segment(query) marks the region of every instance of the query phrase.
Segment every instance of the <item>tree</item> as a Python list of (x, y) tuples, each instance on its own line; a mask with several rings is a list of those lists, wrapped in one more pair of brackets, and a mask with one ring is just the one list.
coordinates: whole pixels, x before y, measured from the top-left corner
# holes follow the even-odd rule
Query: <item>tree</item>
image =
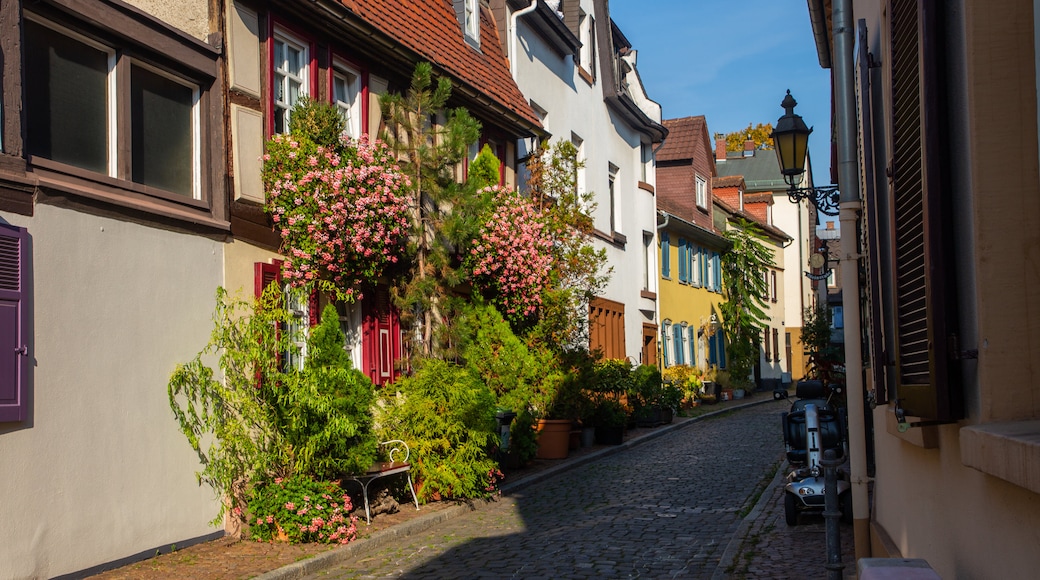
[[(464, 157), (468, 146), (480, 137), (480, 124), (463, 108), (444, 110), (452, 90), (451, 80), (440, 76), (434, 86), (431, 63), (421, 62), (416, 65), (407, 94), (388, 93), (379, 97), (388, 126), (383, 138), (391, 147), (412, 182), (411, 206), (415, 260), (408, 264), (409, 270), (394, 291), (397, 306), (401, 309), (403, 322), (416, 322), (420, 330), (419, 345), (412, 345), (417, 354), (430, 355), (436, 351), (435, 333), (444, 323), (444, 300), (457, 276), (453, 269), (453, 257), (445, 222), (452, 212), (466, 214), (462, 207), (466, 205), (462, 187), (454, 181), (453, 170)], [(436, 123), (437, 115), (444, 112), (444, 123)]]
[(596, 250), (591, 241), (593, 226), (591, 215), (595, 208), (592, 192), (577, 190), (577, 173), (584, 162), (577, 159), (577, 148), (568, 140), (562, 140), (547, 148), (543, 146), (528, 159), (526, 168), (529, 174), (525, 192), (546, 216), (546, 234), (553, 238), (554, 265), (548, 290), (544, 293), (540, 320), (529, 339), (556, 348), (588, 345), (588, 317), (590, 300), (602, 292), (613, 270), (607, 266), (606, 250)]
[(804, 312), (804, 320), (800, 335), (805, 351), (809, 357), (806, 373), (806, 378), (817, 379), (827, 384), (841, 379), (841, 373), (835, 372), (835, 367), (843, 363), (843, 350), (832, 342), (832, 319), (830, 310), (824, 305), (818, 305), (814, 308), (806, 308)]
[(731, 248), (722, 255), (723, 292), (726, 301), (719, 306), (722, 317), (722, 327), (726, 337), (726, 351), (730, 376), (737, 385), (748, 385), (751, 371), (758, 359), (759, 352), (758, 337), (768, 318), (765, 313), (767, 286), (765, 275), (767, 268), (774, 264), (772, 254), (763, 242), (764, 238), (756, 225), (745, 220), (739, 220), (735, 228), (722, 234), (731, 244)]
[(772, 123), (759, 123), (756, 125), (749, 124), (745, 129), (726, 134), (726, 150), (734, 152), (744, 150), (744, 144), (746, 140), (750, 138), (755, 144), (755, 149), (772, 149), (773, 145), (771, 135), (773, 128)]

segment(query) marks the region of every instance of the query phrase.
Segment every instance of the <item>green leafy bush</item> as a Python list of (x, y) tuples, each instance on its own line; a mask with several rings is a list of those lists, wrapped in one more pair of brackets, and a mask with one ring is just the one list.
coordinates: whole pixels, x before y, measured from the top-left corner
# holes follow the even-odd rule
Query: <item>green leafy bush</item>
[(377, 441), (372, 432), (372, 407), (375, 400), (373, 383), (360, 371), (353, 368), (349, 355), (343, 348), (344, 338), (335, 307), (329, 304), (322, 313), (321, 324), (311, 329), (307, 342), (307, 357), (302, 371), (285, 376), (282, 388), (278, 390), (279, 419), (287, 441), (295, 473), (310, 474), (319, 479), (334, 479), (344, 475), (362, 473), (370, 467), (376, 457)]
[(308, 542), (345, 544), (357, 537), (356, 516), (349, 515), (353, 507), (349, 496), (333, 483), (314, 480), (305, 476), (295, 476), (285, 479), (277, 479), (255, 486), (250, 492), (248, 501), (250, 537), (258, 541), (286, 540), (290, 543), (301, 543)]
[(380, 431), (388, 438), (401, 438), (410, 446), (420, 499), (427, 501), (436, 497), (461, 499), (487, 497), (497, 465), (489, 453), (497, 439), (495, 416), (496, 401), (493, 393), (476, 375), (459, 365), (436, 359), (420, 359), (412, 376), (404, 377), (394, 384), (398, 393), (383, 400), (383, 411), (379, 418)]

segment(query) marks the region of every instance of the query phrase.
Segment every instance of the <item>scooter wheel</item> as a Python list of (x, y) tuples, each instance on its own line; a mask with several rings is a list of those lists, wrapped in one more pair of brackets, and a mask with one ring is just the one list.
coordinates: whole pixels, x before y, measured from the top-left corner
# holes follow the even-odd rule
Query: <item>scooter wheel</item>
[(798, 516), (797, 499), (792, 493), (785, 493), (784, 503), (785, 511), (785, 519), (788, 526), (796, 526), (798, 523)]

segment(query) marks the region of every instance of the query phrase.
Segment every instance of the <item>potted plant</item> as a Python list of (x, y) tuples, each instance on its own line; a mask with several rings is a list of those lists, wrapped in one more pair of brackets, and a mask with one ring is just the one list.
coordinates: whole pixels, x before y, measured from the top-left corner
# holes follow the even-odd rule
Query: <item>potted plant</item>
[(632, 380), (627, 400), (633, 405), (635, 419), (637, 426), (652, 427), (662, 423), (662, 391), (663, 383), (661, 374), (654, 365), (639, 365), (632, 373)]
[(624, 428), (628, 420), (628, 410), (622, 402), (616, 399), (608, 397), (602, 397), (596, 405), (594, 418), (596, 443), (618, 445), (623, 442)]

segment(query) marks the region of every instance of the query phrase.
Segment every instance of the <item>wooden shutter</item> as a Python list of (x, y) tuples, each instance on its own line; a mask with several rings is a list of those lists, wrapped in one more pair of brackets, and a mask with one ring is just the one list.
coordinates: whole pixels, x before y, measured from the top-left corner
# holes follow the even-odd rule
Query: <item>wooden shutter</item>
[(22, 421), (28, 417), (28, 391), (30, 360), (28, 328), (30, 324), (30, 314), (25, 275), (28, 270), (29, 253), (27, 229), (0, 224), (0, 422)]
[(871, 58), (867, 41), (867, 30), (865, 20), (859, 20), (857, 34), (858, 40), (857, 55), (859, 132), (861, 141), (860, 154), (861, 179), (863, 187), (864, 207), (863, 234), (868, 273), (868, 309), (865, 319), (870, 338), (864, 352), (869, 353), (870, 367), (869, 371), (873, 378), (875, 401), (879, 404), (887, 403), (887, 371), (893, 366), (888, 355), (893, 351), (888, 345), (891, 341), (887, 328), (882, 302), (883, 257), (887, 255), (889, 246), (882, 223), (889, 214), (878, 192), (879, 184), (876, 179), (874, 168), (874, 150)]
[(624, 304), (602, 298), (595, 298), (590, 303), (589, 319), (590, 351), (600, 351), (605, 359), (625, 359), (627, 355), (625, 343), (625, 331)]
[(670, 278), (670, 240), (668, 232), (661, 232), (661, 275), (665, 278)]
[(375, 385), (383, 385), (394, 382), (396, 376), (395, 362), (401, 357), (401, 335), (399, 314), (391, 302), (388, 286), (380, 286), (368, 294), (362, 303), (362, 359), (364, 368), (360, 369), (372, 380)]
[(907, 414), (937, 420), (953, 420), (961, 417), (963, 402), (952, 380), (947, 342), (952, 336), (952, 319), (947, 314), (953, 286), (948, 276), (949, 270), (943, 250), (949, 222), (943, 219), (949, 200), (941, 172), (943, 104), (941, 93), (938, 3), (934, 0), (891, 0), (890, 8), (892, 113), (891, 126), (892, 144), (891, 175), (893, 258), (894, 262), (896, 398)]
[(259, 298), (267, 287), (272, 283), (277, 283), (280, 287), (281, 281), (281, 271), (282, 261), (275, 260), (270, 263), (260, 262), (254, 263), (254, 295)]

